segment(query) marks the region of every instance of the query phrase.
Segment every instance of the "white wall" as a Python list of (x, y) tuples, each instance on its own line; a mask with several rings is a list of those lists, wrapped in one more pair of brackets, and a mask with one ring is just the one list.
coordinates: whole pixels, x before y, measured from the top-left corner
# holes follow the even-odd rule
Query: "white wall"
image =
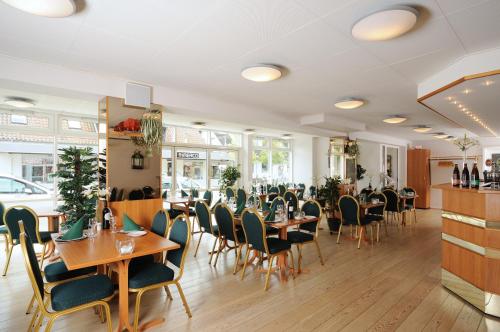
[(313, 169), (314, 151), (313, 140), (313, 136), (297, 136), (293, 142), (293, 165), (292, 163), (293, 181), (295, 183), (304, 183), (307, 189), (312, 183), (314, 174)]
[[(453, 162), (458, 164), (461, 171), (463, 160), (463, 153), (451, 142), (435, 139), (434, 140), (420, 141), (415, 141), (413, 146), (420, 146), (424, 149), (431, 149), (431, 157), (445, 157)], [(446, 183), (450, 183), (453, 171), (453, 167), (442, 167), (438, 166), (438, 161), (432, 159), (430, 163), (431, 177), (431, 185)], [(442, 199), (441, 190), (431, 188), (430, 208), (442, 209)], [(483, 153), (481, 146), (477, 146), (468, 150), (467, 155), (470, 156), (476, 155), (480, 156), (480, 160), (478, 162), (478, 166), (481, 177), (484, 163), (481, 157)], [(472, 160), (468, 160), (467, 164), (468, 164), (469, 171), (472, 170), (473, 162)]]
[(314, 137), (313, 140), (313, 184), (317, 185), (323, 183), (325, 176), (330, 176), (330, 170), (328, 166), (328, 155), (330, 140), (328, 137)]

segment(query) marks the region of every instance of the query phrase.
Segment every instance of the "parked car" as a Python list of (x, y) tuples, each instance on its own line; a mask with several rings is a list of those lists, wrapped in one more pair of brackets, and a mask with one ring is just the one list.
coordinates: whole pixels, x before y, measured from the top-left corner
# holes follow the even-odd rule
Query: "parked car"
[(55, 206), (54, 192), (44, 187), (29, 181), (6, 174), (0, 174), (0, 202), (2, 202), (6, 208), (16, 205), (22, 205), (30, 207), (36, 212), (45, 212), (54, 210)]

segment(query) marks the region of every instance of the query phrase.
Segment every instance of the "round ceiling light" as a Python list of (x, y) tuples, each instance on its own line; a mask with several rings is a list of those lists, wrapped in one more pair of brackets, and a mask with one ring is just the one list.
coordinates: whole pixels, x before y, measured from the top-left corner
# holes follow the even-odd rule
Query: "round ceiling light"
[(245, 129), (244, 132), (245, 135), (251, 135), (255, 133), (255, 129)]
[(396, 115), (395, 115), (384, 119), (383, 122), (391, 124), (398, 124), (403, 122), (407, 120), (407, 118), (402, 116)]
[(420, 126), (418, 126), (413, 129), (416, 132), (421, 133), (425, 133), (429, 132), (432, 128), (428, 126), (422, 125)]
[(54, 18), (58, 18), (65, 17), (73, 15), (76, 11), (76, 6), (73, 0), (1, 0), (5, 3), (15, 8), (28, 13), (40, 16), (50, 17)]
[(347, 98), (339, 101), (334, 104), (335, 106), (336, 107), (340, 109), (354, 109), (359, 107), (363, 105), (364, 103), (364, 101), (360, 99), (352, 98)]
[(206, 123), (204, 122), (192, 122), (191, 126), (196, 129), (200, 129), (205, 127), (206, 125)]
[(245, 68), (241, 72), (241, 76), (246, 79), (251, 81), (258, 82), (267, 82), (272, 81), (278, 79), (282, 76), (282, 72), (280, 68), (276, 66), (272, 65), (264, 64), (257, 65)]
[(351, 32), (354, 38), (367, 41), (379, 41), (392, 39), (400, 36), (406, 33), (413, 28), (417, 21), (419, 13), (416, 9), (408, 6), (395, 6), (369, 15), (356, 22), (352, 28)]
[(432, 136), (439, 139), (443, 139), (448, 138), (449, 135), (445, 133), (441, 132), (439, 133), (437, 133)]
[(4, 102), (4, 104), (8, 104), (7, 105), (19, 108), (25, 108), (34, 107), (35, 105), (34, 101), (30, 99), (26, 98), (16, 97), (8, 97)]
[(292, 139), (292, 135), (290, 134), (284, 134), (280, 137), (283, 139), (287, 140)]

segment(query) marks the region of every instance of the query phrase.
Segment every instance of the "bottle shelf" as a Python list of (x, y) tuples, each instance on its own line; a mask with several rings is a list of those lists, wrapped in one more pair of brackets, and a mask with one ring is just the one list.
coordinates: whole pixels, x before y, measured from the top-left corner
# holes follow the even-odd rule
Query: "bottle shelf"
[(115, 131), (114, 129), (110, 129), (108, 134), (110, 138), (124, 138), (139, 137), (143, 137), (143, 135), (141, 132), (123, 131)]

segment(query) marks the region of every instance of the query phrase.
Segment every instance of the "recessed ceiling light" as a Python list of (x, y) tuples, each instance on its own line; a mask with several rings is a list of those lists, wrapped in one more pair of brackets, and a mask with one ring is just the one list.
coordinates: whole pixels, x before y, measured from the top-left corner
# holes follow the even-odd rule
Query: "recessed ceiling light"
[(456, 101), (451, 102), (456, 105), (458, 102)]
[(65, 17), (73, 15), (76, 11), (76, 6), (73, 0), (1, 0), (5, 3), (15, 8), (28, 13), (40, 16), (50, 17), (54, 18), (58, 18)]
[(290, 134), (284, 134), (280, 137), (283, 139), (287, 140), (292, 139), (292, 135)]
[(445, 140), (447, 141), (451, 141), (455, 139), (455, 137), (450, 135), (446, 137)]
[(8, 97), (8, 98), (4, 100), (4, 103), (10, 106), (16, 107), (19, 108), (25, 108), (34, 107), (35, 105), (34, 101), (30, 99), (26, 98), (16, 97)]
[(468, 94), (472, 92), (472, 90), (468, 89), (466, 89), (461, 92), (464, 94)]
[(429, 132), (432, 128), (428, 126), (422, 125), (420, 126), (418, 126), (413, 129), (416, 132), (420, 133), (424, 133)]
[(206, 123), (204, 122), (192, 122), (191, 125), (193, 128), (198, 129), (204, 128), (206, 125)]
[(439, 139), (443, 139), (448, 137), (449, 135), (445, 133), (439, 132), (441, 133), (437, 133), (432, 136)]
[(363, 18), (354, 24), (351, 31), (354, 38), (369, 41), (377, 41), (393, 39), (406, 33), (413, 28), (417, 21), (419, 12), (414, 8), (407, 6), (395, 6), (390, 8), (371, 14)]
[(391, 124), (398, 124), (403, 122), (407, 120), (407, 118), (402, 116), (396, 115), (395, 115), (384, 119), (383, 122)]
[(481, 84), (485, 86), (489, 86), (495, 83), (493, 82), (495, 81), (490, 80), (487, 80)]
[(255, 129), (245, 129), (244, 132), (245, 135), (251, 135), (255, 133)]
[(241, 76), (246, 79), (251, 81), (258, 82), (267, 82), (275, 80), (281, 77), (282, 73), (280, 68), (274, 65), (264, 64), (257, 65), (245, 68), (241, 72)]
[(334, 103), (335, 107), (342, 109), (354, 109), (359, 107), (363, 105), (364, 103), (364, 101), (360, 99), (354, 98), (346, 98)]

